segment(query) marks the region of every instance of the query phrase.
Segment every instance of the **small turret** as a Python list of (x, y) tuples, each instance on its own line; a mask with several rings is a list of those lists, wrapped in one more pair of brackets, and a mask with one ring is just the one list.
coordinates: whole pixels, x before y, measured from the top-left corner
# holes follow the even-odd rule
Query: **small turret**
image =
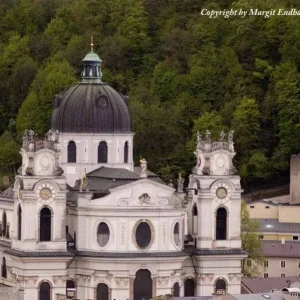
[(102, 76), (101, 65), (102, 61), (100, 58), (94, 51), (93, 37), (91, 37), (91, 42), (90, 47), (91, 45), (91, 51), (86, 55), (82, 61), (83, 63), (82, 79), (82, 83), (100, 83), (103, 81), (101, 80)]

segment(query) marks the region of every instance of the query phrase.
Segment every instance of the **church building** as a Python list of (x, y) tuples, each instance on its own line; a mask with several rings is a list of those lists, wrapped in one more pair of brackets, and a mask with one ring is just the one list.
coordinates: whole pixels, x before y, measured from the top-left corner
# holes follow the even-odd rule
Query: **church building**
[(1, 278), (3, 284), (21, 289), (25, 300), (87, 299), (94, 300), (147, 300), (159, 295), (172, 294), (176, 296), (209, 296), (213, 293), (221, 294), (226, 293), (239, 294), (241, 287), (241, 262), (248, 255), (241, 249), (240, 228), (241, 187), (240, 180), (232, 163), (235, 153), (231, 131), (227, 138), (222, 131), (219, 141), (212, 141), (209, 130), (203, 138), (198, 133), (195, 154), (195, 166), (189, 178), (188, 186), (184, 193), (184, 179), (179, 177), (176, 189), (166, 184), (155, 174), (147, 169), (146, 159), (141, 159), (140, 166), (133, 166), (133, 136), (127, 98), (102, 81), (101, 60), (93, 50), (83, 58), (82, 82), (56, 96), (50, 129), (43, 139), (39, 139), (32, 130), (25, 130), (21, 151), (22, 165), (12, 187), (0, 194), (0, 244)]

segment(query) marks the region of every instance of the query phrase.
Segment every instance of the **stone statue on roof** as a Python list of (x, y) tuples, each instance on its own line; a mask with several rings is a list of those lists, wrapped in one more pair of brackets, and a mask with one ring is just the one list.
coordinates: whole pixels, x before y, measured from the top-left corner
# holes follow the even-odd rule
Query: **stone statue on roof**
[(141, 171), (140, 173), (140, 177), (145, 178), (147, 177), (147, 161), (145, 160), (146, 159), (141, 157), (140, 162)]
[(182, 193), (183, 191), (184, 183), (185, 179), (181, 177), (181, 173), (179, 173), (179, 176), (177, 180), (177, 192)]

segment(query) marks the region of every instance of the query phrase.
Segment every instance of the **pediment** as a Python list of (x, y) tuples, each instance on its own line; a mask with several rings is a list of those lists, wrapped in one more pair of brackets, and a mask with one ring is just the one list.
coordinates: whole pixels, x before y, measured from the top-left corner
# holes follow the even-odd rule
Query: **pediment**
[(156, 209), (157, 208), (168, 207), (172, 208), (177, 207), (181, 207), (182, 203), (181, 199), (175, 194), (175, 189), (165, 185), (161, 184), (148, 179), (144, 179), (129, 184), (114, 188), (109, 191), (111, 192), (108, 196), (97, 199), (92, 199), (94, 206), (97, 202), (101, 206), (127, 207), (144, 208), (150, 209), (152, 208)]

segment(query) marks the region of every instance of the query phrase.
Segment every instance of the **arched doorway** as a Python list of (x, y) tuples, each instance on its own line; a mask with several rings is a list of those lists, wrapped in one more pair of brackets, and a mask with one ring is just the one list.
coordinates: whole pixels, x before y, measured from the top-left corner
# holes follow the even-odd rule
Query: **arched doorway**
[(184, 283), (184, 296), (187, 297), (194, 297), (195, 295), (195, 283), (193, 279), (187, 279)]
[(97, 287), (97, 291), (96, 300), (108, 300), (109, 298), (109, 289), (107, 285), (103, 283), (99, 283)]
[(218, 279), (215, 283), (215, 293), (226, 292), (226, 283), (224, 279)]
[(145, 269), (142, 269), (136, 272), (136, 276), (134, 282), (134, 300), (148, 300), (152, 298), (152, 280), (150, 271), (149, 271)]
[(39, 287), (39, 300), (50, 300), (51, 298), (51, 287), (49, 283), (47, 282), (42, 282)]
[(173, 286), (173, 297), (179, 297), (180, 295), (180, 287), (178, 282), (176, 282)]
[(227, 212), (225, 208), (224, 207), (220, 207), (217, 211), (216, 218), (216, 240), (226, 240), (227, 238)]

